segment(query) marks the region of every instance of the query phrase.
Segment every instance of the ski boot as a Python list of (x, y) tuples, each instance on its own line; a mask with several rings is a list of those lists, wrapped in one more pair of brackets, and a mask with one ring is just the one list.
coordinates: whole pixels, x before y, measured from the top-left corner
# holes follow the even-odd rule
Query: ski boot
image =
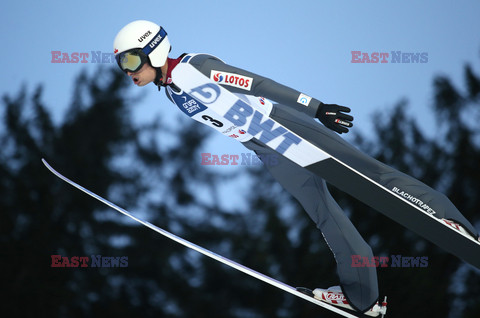
[[(339, 286), (334, 286), (327, 289), (322, 289), (318, 288), (312, 291), (313, 296), (317, 299), (333, 305), (354, 311), (353, 307), (351, 307)], [(386, 313), (387, 308), (386, 307), (386, 296), (384, 302), (380, 306), (378, 300), (373, 307), (364, 313), (362, 314), (377, 318), (380, 314), (383, 317)]]
[[(470, 231), (466, 230), (463, 226), (456, 222), (455, 221), (443, 218), (441, 220), (446, 224), (452, 227), (457, 231), (461, 233), (469, 236), (475, 239), (475, 238)], [(476, 238), (480, 243), (480, 236), (477, 238)]]

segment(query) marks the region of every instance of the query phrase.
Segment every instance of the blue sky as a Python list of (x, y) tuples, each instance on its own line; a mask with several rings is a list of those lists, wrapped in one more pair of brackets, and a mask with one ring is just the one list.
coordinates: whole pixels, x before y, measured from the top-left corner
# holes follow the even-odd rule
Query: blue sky
[[(111, 54), (114, 36), (125, 24), (138, 19), (150, 20), (162, 25), (168, 33), (173, 47), (171, 56), (175, 57), (184, 52), (210, 53), (219, 57), (228, 63), (268, 77), (329, 103), (335, 103), (351, 107), (355, 120), (354, 130), (369, 135), (373, 122), (382, 120), (371, 116), (377, 111), (392, 109), (401, 98), (408, 98), (410, 113), (424, 125), (424, 133), (434, 137), (437, 131), (432, 114), (433, 78), (438, 75), (448, 75), (457, 86), (464, 87), (463, 70), (465, 63), (471, 63), (476, 73), (480, 74), (480, 0), (374, 1), (267, 0), (137, 1), (100, 1), (18, 0), (3, 2), (0, 14), (3, 60), (0, 81), (0, 94), (16, 94), (24, 83), (30, 92), (39, 84), (44, 86), (43, 102), (52, 108), (57, 120), (62, 118), (72, 95), (75, 78), (83, 68), (91, 74), (103, 65), (89, 62), (68, 64), (51, 63), (52, 51), (88, 53), (95, 50)], [(184, 115), (151, 85), (141, 88), (131, 86), (131, 95), (144, 97), (135, 108), (134, 117), (139, 122), (159, 116), (166, 122), (175, 122)], [(351, 51), (380, 52), (428, 53), (428, 62), (412, 64), (402, 63), (352, 64)], [(246, 151), (239, 143), (220, 134), (203, 145), (203, 152), (238, 154)], [(227, 196), (230, 204), (241, 204), (241, 196)], [(229, 186), (230, 192), (241, 192), (238, 184)], [(217, 169), (234, 169), (230, 166)]]
[[(433, 136), (436, 130), (431, 113), (433, 77), (442, 74), (449, 76), (458, 85), (463, 86), (463, 65), (469, 61), (480, 74), (480, 1), (364, 1), (316, 1), (298, 0), (294, 2), (278, 0), (213, 1), (152, 1), (130, 2), (105, 0), (76, 2), (52, 1), (9, 1), (4, 3), (0, 15), (4, 61), (0, 85), (0, 94), (16, 92), (24, 82), (31, 92), (38, 83), (44, 86), (44, 102), (53, 108), (56, 118), (60, 118), (72, 95), (75, 76), (83, 69), (93, 72), (102, 64), (88, 63), (52, 63), (52, 51), (88, 53), (92, 51), (112, 52), (112, 42), (119, 29), (132, 20), (145, 19), (157, 22), (167, 30), (173, 47), (171, 56), (177, 56), (184, 52), (204, 52), (216, 55), (228, 63), (268, 77), (309, 94), (327, 103), (336, 103), (351, 107), (355, 118), (355, 131), (368, 134), (372, 127), (372, 115), (375, 111), (391, 109), (401, 98), (406, 97), (410, 102), (409, 109), (425, 126), (424, 132)], [(170, 122), (182, 116), (153, 86), (141, 88), (131, 86), (132, 96), (144, 95), (144, 99), (135, 109), (135, 118), (141, 121), (158, 115)], [(406, 53), (428, 53), (428, 63), (390, 63), (363, 64), (351, 63), (353, 50), (367, 53), (399, 51)], [(207, 153), (245, 152), (236, 141), (220, 136), (204, 146)], [(13, 61), (8, 61), (7, 52), (12, 52)]]

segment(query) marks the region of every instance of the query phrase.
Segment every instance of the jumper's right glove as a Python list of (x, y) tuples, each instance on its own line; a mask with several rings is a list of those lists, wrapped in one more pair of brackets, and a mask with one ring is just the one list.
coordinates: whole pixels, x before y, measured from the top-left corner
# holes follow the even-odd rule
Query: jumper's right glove
[(350, 112), (350, 108), (342, 106), (335, 104), (327, 104), (321, 103), (317, 111), (316, 116), (326, 127), (339, 133), (347, 133), (349, 130), (345, 127), (352, 127), (353, 125), (351, 122), (353, 121), (353, 117), (347, 114), (343, 114)]

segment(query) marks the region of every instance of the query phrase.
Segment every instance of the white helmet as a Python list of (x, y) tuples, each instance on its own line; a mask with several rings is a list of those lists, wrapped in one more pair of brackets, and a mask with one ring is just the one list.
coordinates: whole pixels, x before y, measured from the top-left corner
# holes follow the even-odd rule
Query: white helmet
[[(134, 71), (130, 65), (130, 69), (128, 66), (122, 65), (121, 61), (126, 61), (124, 54), (130, 51), (136, 51), (147, 57), (153, 67), (160, 67), (164, 65), (171, 49), (171, 46), (167, 34), (163, 28), (152, 22), (144, 20), (138, 20), (130, 23), (123, 27), (118, 33), (114, 41), (114, 53), (120, 66), (124, 71), (127, 70)], [(144, 64), (142, 63), (138, 69)], [(130, 64), (132, 63), (130, 58)]]

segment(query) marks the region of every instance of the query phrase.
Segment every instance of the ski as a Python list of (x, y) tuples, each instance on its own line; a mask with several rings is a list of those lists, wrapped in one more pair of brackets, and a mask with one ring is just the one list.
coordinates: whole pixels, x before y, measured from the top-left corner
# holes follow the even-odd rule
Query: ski
[(264, 282), (298, 297), (308, 301), (323, 308), (331, 311), (344, 317), (353, 318), (357, 318), (363, 316), (360, 314), (353, 314), (321, 301), (295, 288), (256, 271), (236, 262), (197, 245), (158, 227), (148, 222), (136, 217), (129, 212), (78, 184), (64, 176), (57, 171), (44, 159), (42, 159), (43, 164), (56, 176), (67, 183), (101, 202), (137, 222), (162, 235), (186, 247), (196, 251), (206, 256), (237, 270)]
[(422, 236), (436, 245), (480, 269), (480, 242), (469, 236), (456, 230), (431, 214), (395, 192), (395, 187), (390, 189), (377, 182), (362, 172), (362, 165), (355, 166), (355, 163), (342, 161), (326, 151), (327, 145), (314, 144), (300, 136), (301, 132), (295, 127), (289, 129), (266, 115), (256, 104), (246, 102), (213, 81), (189, 64), (179, 63), (172, 72), (173, 81), (183, 92), (183, 96), (190, 96), (189, 104), (198, 104), (197, 111), (193, 114), (186, 114), (197, 120), (203, 111), (207, 111), (212, 122), (221, 122), (241, 133), (244, 141), (250, 138), (256, 138), (280, 154), (325, 179), (328, 183), (349, 194), (400, 224)]

